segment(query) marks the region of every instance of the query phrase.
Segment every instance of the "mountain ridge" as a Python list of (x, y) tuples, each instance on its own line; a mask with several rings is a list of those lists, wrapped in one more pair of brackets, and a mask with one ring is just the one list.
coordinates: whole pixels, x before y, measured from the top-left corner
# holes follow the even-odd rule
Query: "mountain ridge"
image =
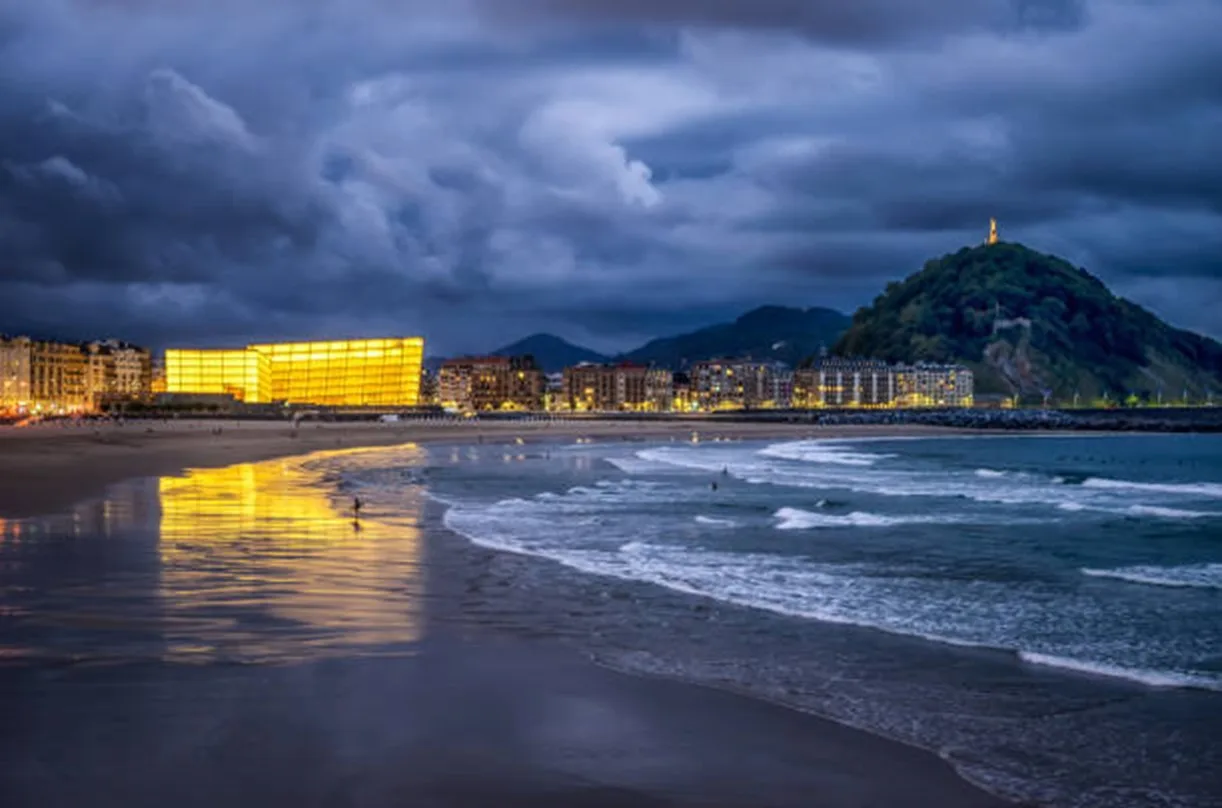
[(800, 308), (775, 305), (764, 305), (748, 311), (731, 322), (717, 324), (676, 335), (657, 338), (638, 348), (620, 355), (619, 359), (663, 366), (678, 370), (694, 362), (720, 357), (748, 357), (759, 360), (777, 360), (793, 365), (822, 346), (831, 347), (851, 322), (847, 315), (829, 308), (821, 307)]
[(585, 362), (601, 363), (609, 360), (608, 356), (576, 344), (550, 333), (539, 332), (504, 346), (490, 353), (493, 356), (532, 355), (539, 366), (546, 372), (557, 372), (566, 367)]
[[(798, 308), (766, 304), (751, 310), (732, 321), (715, 324), (687, 332), (656, 338), (634, 349), (617, 354), (603, 354), (547, 332), (536, 333), (489, 352), (492, 357), (530, 354), (546, 372), (555, 372), (580, 363), (635, 362), (678, 370), (694, 362), (721, 357), (748, 357), (760, 360), (779, 360), (795, 366), (805, 355), (822, 347), (830, 348), (851, 321), (848, 315), (825, 307)], [(440, 357), (430, 357), (426, 363), (433, 371), (445, 360)]]

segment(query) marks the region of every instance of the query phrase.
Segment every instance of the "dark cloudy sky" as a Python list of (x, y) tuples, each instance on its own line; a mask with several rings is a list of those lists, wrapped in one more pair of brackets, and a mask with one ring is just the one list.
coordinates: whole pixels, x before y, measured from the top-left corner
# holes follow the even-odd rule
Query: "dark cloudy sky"
[(729, 317), (757, 304), (828, 305), (850, 312), (926, 259), (982, 239), (990, 214), (999, 217), (1005, 238), (1065, 256), (1177, 325), (1222, 334), (1222, 0), (300, 0), (0, 0), (0, 331), (83, 337), (115, 335), (155, 345), (423, 333), (432, 353), (480, 350), (544, 329), (605, 350)]

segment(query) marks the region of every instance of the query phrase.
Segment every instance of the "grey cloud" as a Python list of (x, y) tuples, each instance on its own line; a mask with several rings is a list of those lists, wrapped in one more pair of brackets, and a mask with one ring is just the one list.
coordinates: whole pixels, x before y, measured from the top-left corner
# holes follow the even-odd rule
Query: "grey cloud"
[(528, 0), (513, 4), (487, 3), (491, 13), (511, 19), (524, 13), (556, 19), (572, 19), (603, 22), (709, 26), (796, 32), (819, 41), (842, 45), (871, 46), (934, 39), (971, 30), (1060, 29), (1080, 25), (1084, 20), (1083, 0), (931, 0), (917, 3), (906, 0), (756, 0), (750, 3), (739, 0)]
[(424, 332), (438, 351), (477, 351), (543, 329), (608, 348), (732, 315), (767, 301), (852, 309), (927, 258), (980, 238), (989, 215), (1001, 217), (1005, 235), (1066, 255), (1148, 300), (1173, 321), (1209, 324), (1204, 294), (1169, 295), (1177, 279), (1187, 289), (1218, 289), (1219, 178), (1211, 144), (1219, 141), (1218, 50), (1205, 40), (1219, 8), (1206, 0), (1175, 0), (1156, 9), (1128, 3), (892, 2), (835, 3), (533, 2), (516, 5), (511, 26), (501, 3), (431, 4), (411, 0), (182, 2), (174, 8), (131, 0), (57, 0), (0, 9), (0, 331), (27, 329), (80, 337), (111, 333), (157, 344)]

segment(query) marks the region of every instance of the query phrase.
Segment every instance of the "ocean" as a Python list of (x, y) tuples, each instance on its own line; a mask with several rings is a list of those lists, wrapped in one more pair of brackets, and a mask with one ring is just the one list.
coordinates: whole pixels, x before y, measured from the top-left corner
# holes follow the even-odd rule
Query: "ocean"
[[(1083, 808), (1222, 806), (1222, 435), (1027, 436), (763, 442), (713, 440), (406, 447), (331, 452), (120, 484), (101, 498), (54, 517), (0, 522), (0, 671), (87, 672), (156, 664), (184, 670), (249, 670), (251, 665), (408, 654), (444, 620), (464, 631), (510, 631), (572, 647), (610, 667), (742, 691), (934, 751), (971, 781), (1004, 796), (1038, 804)], [(439, 541), (456, 555), (455, 569), (472, 569), (457, 609), (434, 610)], [(366, 503), (358, 526), (347, 509), (355, 495)]]
[[(659, 445), (574, 445), (529, 454), (490, 446), (437, 452), (428, 491), (447, 506), (444, 525), (482, 546), (547, 561), (535, 591), (576, 574), (614, 579), (637, 587), (622, 603), (633, 635), (612, 640), (607, 625), (580, 641), (616, 666), (684, 677), (753, 692), (938, 751), (975, 782), (1007, 796), (1073, 806), (1222, 806), (1222, 439), (1214, 436), (1027, 436), (781, 442), (688, 442)], [(652, 603), (677, 596), (733, 610), (720, 621), (683, 622), (664, 610), (650, 622)]]

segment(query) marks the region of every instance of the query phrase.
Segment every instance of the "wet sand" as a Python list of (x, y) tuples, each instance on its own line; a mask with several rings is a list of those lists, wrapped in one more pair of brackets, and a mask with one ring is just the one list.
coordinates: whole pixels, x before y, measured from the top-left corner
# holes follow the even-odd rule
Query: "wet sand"
[(15, 518), (62, 510), (85, 498), (99, 495), (107, 485), (133, 477), (171, 475), (189, 467), (209, 468), (328, 449), (430, 442), (537, 442), (583, 437), (601, 441), (689, 439), (695, 431), (704, 439), (754, 439), (820, 437), (898, 436), (930, 434), (960, 434), (964, 430), (914, 426), (819, 426), (807, 424), (597, 420), (424, 422), (378, 423), (303, 423), (298, 430), (282, 421), (182, 421), (76, 425), (54, 423), (22, 428), (0, 427), (0, 518)]
[(408, 806), (415, 808), (696, 808), (926, 808), (998, 808), (1003, 804), (970, 787), (933, 755), (765, 702), (695, 685), (621, 674), (539, 644), (495, 640), (461, 641), (442, 636), (425, 639), (415, 657), (346, 659), (287, 666), (210, 667), (139, 665), (47, 671), (0, 669), (0, 704), (6, 719), (0, 735), (0, 799), (7, 808), (179, 806)]

